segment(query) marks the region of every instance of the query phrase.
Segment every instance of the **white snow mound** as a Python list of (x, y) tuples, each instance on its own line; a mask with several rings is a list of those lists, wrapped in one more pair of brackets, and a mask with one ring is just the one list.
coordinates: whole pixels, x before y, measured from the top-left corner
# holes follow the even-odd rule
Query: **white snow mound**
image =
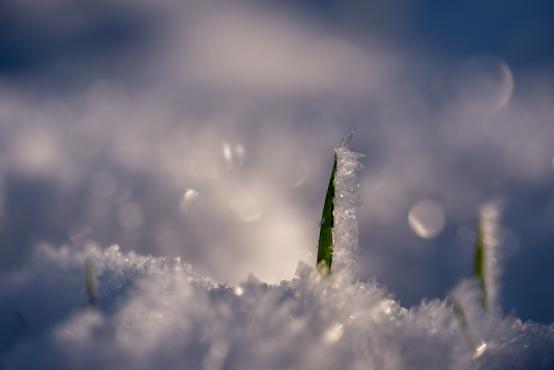
[[(278, 285), (268, 285), (251, 277), (236, 287), (221, 285), (192, 273), (190, 267), (176, 260), (140, 256), (134, 253), (121, 253), (116, 246), (103, 250), (93, 244), (81, 248), (40, 246), (23, 269), (0, 283), (0, 368), (5, 369), (359, 369), (545, 369), (553, 366), (554, 327), (522, 322), (514, 318), (483, 314), (480, 320), (468, 315), (471, 338), (462, 329), (448, 301), (434, 300), (409, 309), (403, 308), (381, 287), (374, 282), (354, 282), (340, 273), (322, 278), (307, 265), (300, 265), (295, 277)], [(95, 271), (97, 303), (95, 307), (88, 306), (85, 285), (85, 263), (92, 259)]]

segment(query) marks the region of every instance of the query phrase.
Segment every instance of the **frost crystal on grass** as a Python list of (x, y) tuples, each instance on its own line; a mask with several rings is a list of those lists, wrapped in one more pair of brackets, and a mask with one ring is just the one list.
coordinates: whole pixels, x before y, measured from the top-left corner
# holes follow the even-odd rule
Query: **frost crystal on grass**
[(347, 142), (343, 142), (335, 151), (337, 156), (337, 168), (335, 182), (335, 204), (334, 215), (335, 223), (333, 235), (334, 253), (334, 269), (338, 271), (343, 270), (351, 274), (357, 274), (357, 265), (356, 252), (359, 248), (358, 225), (356, 214), (356, 210), (359, 206), (361, 202), (358, 194), (359, 182), (357, 174), (360, 167), (359, 159), (364, 155), (351, 151), (347, 146)]
[(358, 227), (356, 215), (356, 209), (361, 203), (358, 194), (359, 183), (357, 176), (357, 172), (360, 166), (359, 160), (363, 155), (351, 151), (347, 148), (351, 135), (334, 149), (333, 165), (324, 203), (320, 232), (317, 259), (317, 266), (319, 270), (339, 272), (344, 277), (353, 276), (357, 273), (355, 253), (358, 248)]
[(481, 207), (480, 212), (480, 229), (482, 233), (483, 255), (484, 268), (483, 275), (483, 286), (485, 303), (487, 308), (496, 308), (498, 301), (498, 294), (499, 262), (498, 264), (499, 253), (498, 249), (499, 245), (498, 232), (499, 224), (498, 220), (499, 216), (499, 209), (496, 203), (490, 202)]

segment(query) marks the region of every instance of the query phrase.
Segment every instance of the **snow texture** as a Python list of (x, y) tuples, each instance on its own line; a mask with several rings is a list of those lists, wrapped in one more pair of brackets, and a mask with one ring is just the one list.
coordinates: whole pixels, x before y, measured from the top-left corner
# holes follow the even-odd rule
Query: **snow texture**
[(335, 207), (333, 212), (335, 223), (333, 230), (333, 243), (334, 247), (333, 256), (333, 271), (340, 271), (355, 276), (358, 270), (357, 263), (356, 252), (359, 248), (358, 224), (356, 216), (356, 208), (362, 203), (358, 194), (359, 183), (357, 173), (360, 167), (359, 159), (363, 157), (362, 154), (351, 151), (348, 147), (349, 138), (346, 138), (335, 150), (337, 157), (337, 170), (335, 180)]
[[(106, 249), (93, 244), (56, 248), (46, 245), (39, 245), (24, 267), (0, 283), (0, 369), (22, 369), (281, 369), (388, 369), (393, 370), (412, 369), (546, 369), (554, 367), (554, 326), (541, 325), (502, 315), (498, 310), (484, 311), (479, 304), (478, 289), (472, 280), (463, 281), (453, 294), (453, 299), (425, 301), (412, 308), (403, 308), (387, 290), (375, 281), (361, 282), (355, 279), (355, 253), (358, 243), (355, 209), (358, 205), (356, 172), (360, 156), (342, 145), (338, 147), (336, 222), (334, 233), (337, 263), (331, 275), (323, 276), (309, 266), (300, 264), (294, 277), (277, 285), (268, 285), (252, 276), (237, 286), (221, 284), (193, 273), (191, 266), (176, 260), (121, 252), (116, 244)], [(462, 308), (455, 311), (453, 302)]]
[[(295, 277), (278, 285), (268, 285), (251, 277), (235, 288), (193, 274), (190, 267), (178, 261), (121, 253), (115, 245), (104, 250), (96, 246), (53, 248), (45, 245), (38, 247), (28, 265), (0, 285), (0, 353), (2, 369), (319, 369), (545, 369), (553, 366), (554, 327), (522, 322), (515, 318), (484, 314), (467, 316), (475, 343), (470, 343), (456, 318), (448, 301), (433, 300), (408, 309), (402, 307), (376, 282), (353, 282), (339, 274), (322, 277), (307, 265), (300, 265)], [(97, 306), (89, 307), (85, 290), (85, 264), (88, 258), (94, 262), (98, 291)]]

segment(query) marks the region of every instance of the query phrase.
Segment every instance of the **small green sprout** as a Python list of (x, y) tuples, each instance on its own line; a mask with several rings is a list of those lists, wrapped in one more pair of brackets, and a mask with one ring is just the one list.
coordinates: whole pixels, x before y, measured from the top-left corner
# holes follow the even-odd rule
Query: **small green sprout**
[(479, 224), (476, 241), (475, 248), (475, 253), (473, 269), (474, 276), (478, 279), (481, 288), (482, 294), (482, 298), (481, 303), (483, 308), (487, 311), (488, 305), (486, 280), (486, 253), (485, 234), (483, 220), (481, 217)]
[(96, 305), (96, 291), (95, 280), (94, 267), (92, 259), (88, 258), (85, 263), (85, 278), (86, 292), (88, 300), (88, 304), (93, 307)]
[(333, 237), (334, 217), (333, 213), (334, 209), (335, 193), (335, 179), (337, 167), (337, 154), (335, 150), (334, 156), (333, 166), (329, 183), (324, 203), (322, 218), (320, 227), (320, 231), (318, 247), (317, 262), (316, 264), (319, 271), (326, 273), (330, 273), (332, 263), (333, 251)]
[(474, 340), (470, 330), (468, 321), (465, 312), (461, 303), (456, 299), (452, 297), (452, 305), (455, 318), (464, 336), (466, 341), (471, 348), (475, 347), (474, 346)]

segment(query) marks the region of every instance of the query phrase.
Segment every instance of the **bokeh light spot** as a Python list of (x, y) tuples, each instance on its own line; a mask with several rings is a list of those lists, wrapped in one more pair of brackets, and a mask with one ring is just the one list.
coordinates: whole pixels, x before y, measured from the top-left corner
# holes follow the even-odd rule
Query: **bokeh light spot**
[(445, 214), (442, 205), (436, 201), (428, 199), (422, 199), (415, 204), (411, 209), (408, 216), (408, 222), (412, 230), (419, 236), (426, 239), (431, 239), (438, 235), (444, 227), (445, 223)]
[(254, 196), (250, 195), (238, 195), (229, 200), (228, 206), (231, 211), (237, 218), (243, 222), (254, 222), (260, 219), (263, 214), (263, 210), (260, 203)]
[(456, 78), (456, 87), (458, 95), (465, 107), (472, 111), (492, 111), (499, 110), (506, 106), (510, 100), (514, 87), (514, 79), (510, 68), (504, 60), (498, 57), (490, 55), (473, 57), (463, 63)]

